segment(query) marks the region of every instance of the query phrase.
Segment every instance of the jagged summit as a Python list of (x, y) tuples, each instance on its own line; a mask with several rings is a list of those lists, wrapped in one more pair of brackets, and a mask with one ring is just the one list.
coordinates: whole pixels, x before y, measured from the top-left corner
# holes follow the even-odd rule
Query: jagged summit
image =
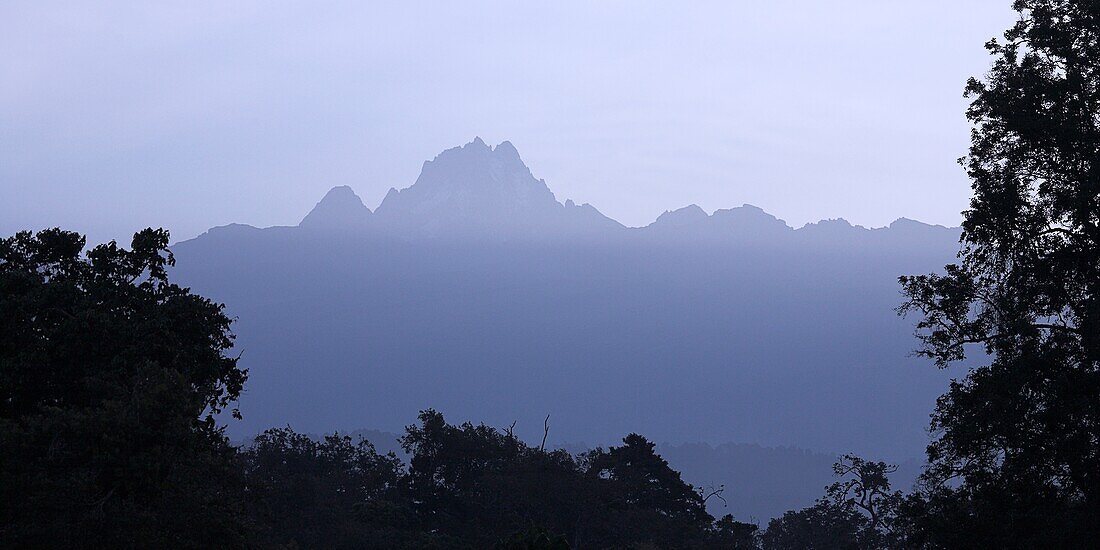
[(471, 142), (445, 151), (424, 164), (420, 175), (412, 186), (401, 190), (391, 189), (375, 212), (378, 222), (408, 235), (437, 236), (459, 236), (469, 233), (503, 235), (510, 233), (528, 234), (539, 231), (550, 237), (561, 232), (574, 233), (619, 225), (590, 206), (568, 208), (558, 200), (543, 180), (534, 177), (513, 145), (506, 141), (492, 148), (477, 137)]
[(854, 230), (867, 231), (865, 227), (852, 224), (843, 218), (831, 218), (809, 223), (799, 229), (800, 232), (816, 233), (823, 234), (840, 234)]
[(333, 228), (354, 227), (365, 223), (371, 214), (370, 209), (365, 206), (359, 196), (348, 186), (338, 186), (332, 188), (299, 223), (299, 227), (314, 228)]

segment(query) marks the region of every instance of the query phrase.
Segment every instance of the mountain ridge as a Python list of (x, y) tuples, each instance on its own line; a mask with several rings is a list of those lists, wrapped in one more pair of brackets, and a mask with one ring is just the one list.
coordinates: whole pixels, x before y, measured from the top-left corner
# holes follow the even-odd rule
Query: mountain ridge
[(196, 239), (173, 244), (178, 281), (230, 307), (255, 393), (241, 398), (245, 419), (235, 431), (288, 423), (307, 429), (331, 429), (348, 421), (394, 431), (423, 407), (498, 423), (540, 426), (547, 412), (554, 412), (556, 429), (570, 439), (603, 440), (633, 431), (669, 441), (751, 441), (765, 445), (830, 446), (906, 459), (922, 452), (928, 412), (944, 388), (946, 373), (915, 366), (911, 322), (896, 316), (900, 275), (932, 272), (953, 261), (960, 231), (900, 218), (887, 227), (869, 229), (836, 219), (795, 227), (751, 204), (707, 213), (697, 205), (676, 209), (641, 228), (627, 228), (600, 215), (594, 207), (558, 201), (544, 181), (535, 178), (510, 146), (472, 142), (431, 159), (417, 182), (371, 212), (349, 187), (331, 190), (302, 225), (256, 228), (239, 224), (213, 228)]
[[(709, 214), (696, 204), (666, 211), (645, 226), (627, 226), (607, 216), (590, 203), (578, 204), (571, 199), (560, 202), (544, 180), (535, 178), (512, 143), (505, 140), (493, 148), (478, 137), (467, 144), (445, 150), (424, 163), (416, 182), (402, 189), (391, 188), (375, 209), (368, 208), (349, 185), (334, 186), (295, 226), (310, 231), (365, 233), (369, 232), (407, 238), (475, 238), (516, 239), (544, 237), (571, 238), (628, 235), (656, 235), (711, 240), (729, 237), (767, 238), (784, 234), (831, 233), (834, 237), (884, 231), (946, 231), (959, 232), (959, 228), (926, 223), (902, 217), (883, 227), (867, 227), (852, 224), (843, 218), (824, 219), (795, 228), (761, 208), (747, 203), (737, 207), (715, 209)], [(209, 233), (260, 228), (244, 224), (234, 223), (215, 227), (194, 238), (200, 238)]]

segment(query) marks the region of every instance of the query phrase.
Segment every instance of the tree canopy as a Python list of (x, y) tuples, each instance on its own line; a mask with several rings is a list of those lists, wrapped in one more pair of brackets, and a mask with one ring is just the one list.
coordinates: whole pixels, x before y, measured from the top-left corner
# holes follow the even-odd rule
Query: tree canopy
[(97, 540), (149, 545), (178, 542), (185, 532), (188, 543), (201, 547), (205, 542), (243, 540), (245, 529), (236, 500), (226, 496), (234, 485), (233, 453), (213, 418), (239, 396), (247, 375), (227, 353), (233, 342), (223, 307), (169, 282), (166, 269), (173, 261), (166, 231), (148, 229), (135, 234), (129, 251), (112, 242), (84, 251), (85, 239), (76, 233), (52, 229), (33, 234), (26, 231), (0, 241), (0, 449), (0, 534), (6, 541), (48, 541), (59, 546), (95, 545)]
[[(929, 464), (922, 501), (914, 504), (925, 522), (962, 526), (977, 539), (1015, 545), (1036, 541), (1079, 540), (1086, 532), (1095, 535), (1100, 514), (1100, 110), (1100, 4), (1092, 1), (1018, 0), (1013, 4), (1022, 17), (1003, 37), (986, 44), (995, 61), (985, 79), (971, 79), (965, 91), (972, 100), (967, 116), (974, 125), (969, 154), (960, 160), (972, 180), (973, 197), (964, 217), (960, 259), (941, 274), (901, 278), (907, 299), (901, 310), (920, 314), (921, 353), (945, 367), (981, 351), (985, 359), (939, 399), (931, 422), (935, 438), (928, 450)], [(966, 544), (966, 540), (955, 537), (925, 541), (929, 544)]]

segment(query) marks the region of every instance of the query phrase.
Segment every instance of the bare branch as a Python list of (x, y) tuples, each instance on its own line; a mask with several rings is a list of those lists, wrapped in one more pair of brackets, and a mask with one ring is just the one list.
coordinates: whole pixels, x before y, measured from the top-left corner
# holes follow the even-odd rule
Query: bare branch
[(549, 417), (550, 419), (550, 414), (548, 414), (544, 420), (544, 435), (540, 447), (540, 451), (545, 451), (545, 447), (549, 428), (548, 423)]
[(723, 502), (724, 506), (728, 506), (728, 503), (722, 495), (724, 491), (724, 485), (719, 485), (718, 488), (708, 487), (707, 490), (701, 490), (702, 501), (704, 504), (712, 497), (716, 497)]

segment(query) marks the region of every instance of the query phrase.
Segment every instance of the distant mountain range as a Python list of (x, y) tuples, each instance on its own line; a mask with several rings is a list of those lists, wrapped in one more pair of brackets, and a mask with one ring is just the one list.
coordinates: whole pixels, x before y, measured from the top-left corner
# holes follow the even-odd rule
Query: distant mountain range
[(333, 188), (297, 226), (260, 229), (242, 225), (222, 226), (174, 246), (177, 280), (229, 306), (250, 381), (240, 406), (245, 420), (229, 424), (239, 438), (276, 424), (314, 432), (364, 427), (397, 432), (422, 408), (437, 407), (452, 421), (473, 420), (506, 427), (516, 420), (518, 434), (540, 438), (544, 415), (552, 414), (551, 439), (613, 442), (633, 430), (658, 441), (789, 445), (832, 453), (854, 451), (874, 457), (905, 461), (922, 455), (929, 414), (949, 375), (911, 356), (913, 325), (893, 312), (901, 299), (897, 276), (935, 271), (954, 259), (960, 230), (900, 219), (885, 228), (869, 229), (832, 219), (796, 228), (750, 204), (708, 214), (695, 205), (664, 213), (648, 227), (627, 228), (590, 206), (558, 201), (545, 182), (534, 177), (510, 142), (490, 147), (479, 139), (429, 160), (412, 187), (391, 191), (373, 212), (347, 187)]
[[(932, 231), (957, 240), (958, 230), (900, 218), (886, 228), (870, 229), (852, 225), (842, 219), (825, 220), (796, 229), (753, 205), (718, 210), (709, 215), (696, 204), (663, 213), (653, 223), (641, 228), (629, 228), (608, 217), (589, 204), (577, 205), (571, 200), (560, 202), (542, 179), (536, 179), (508, 140), (492, 148), (479, 138), (463, 146), (448, 149), (424, 165), (414, 185), (401, 190), (392, 187), (376, 210), (369, 209), (349, 186), (333, 187), (297, 226), (305, 231), (382, 235), (409, 240), (434, 240), (529, 241), (551, 242), (562, 239), (605, 239), (638, 237), (654, 239), (700, 239), (732, 242), (778, 244), (787, 241), (819, 239), (823, 244), (833, 239), (842, 245), (882, 243), (894, 243), (912, 236), (916, 245)], [(234, 224), (226, 227), (243, 230), (241, 226)]]

